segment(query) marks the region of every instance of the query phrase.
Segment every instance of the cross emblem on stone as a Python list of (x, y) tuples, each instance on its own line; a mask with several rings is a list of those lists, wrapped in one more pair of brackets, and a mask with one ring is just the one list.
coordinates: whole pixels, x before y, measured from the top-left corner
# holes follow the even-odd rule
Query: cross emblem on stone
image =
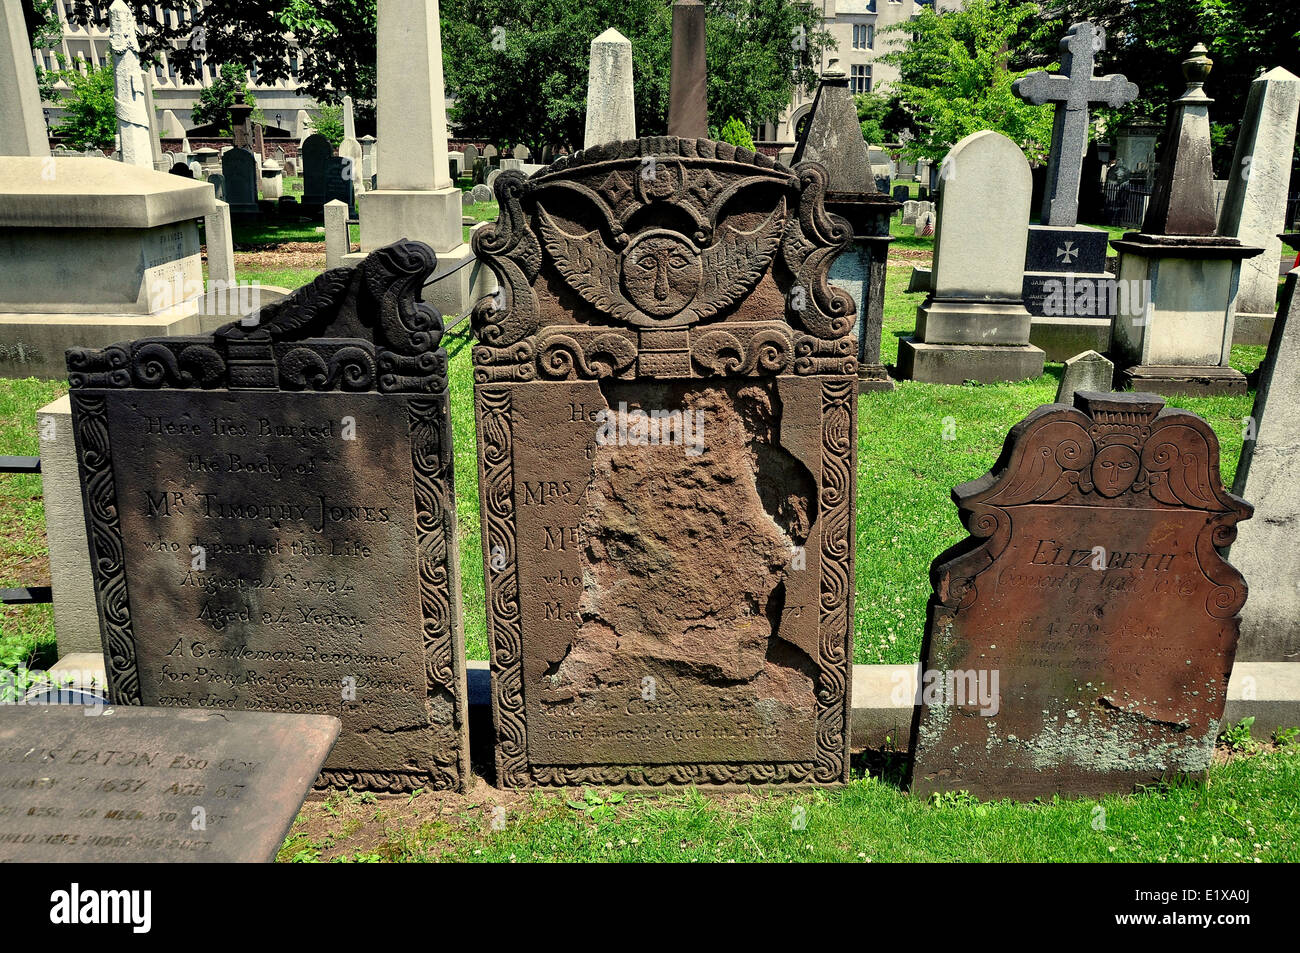
[(1079, 186), (1090, 121), (1089, 106), (1093, 103), (1103, 103), (1114, 108), (1131, 101), (1138, 95), (1138, 87), (1119, 74), (1094, 77), (1095, 53), (1105, 49), (1106, 31), (1089, 21), (1073, 24), (1060, 43), (1062, 74), (1034, 73), (1016, 80), (1013, 87), (1015, 93), (1033, 105), (1055, 104), (1053, 135), (1040, 223), (1053, 226), (1072, 226), (1077, 224)]
[(1074, 258), (1078, 256), (1079, 252), (1072, 241), (1066, 241), (1063, 247), (1058, 249), (1056, 253), (1057, 257), (1062, 259), (1063, 263), (1068, 264), (1072, 263)]

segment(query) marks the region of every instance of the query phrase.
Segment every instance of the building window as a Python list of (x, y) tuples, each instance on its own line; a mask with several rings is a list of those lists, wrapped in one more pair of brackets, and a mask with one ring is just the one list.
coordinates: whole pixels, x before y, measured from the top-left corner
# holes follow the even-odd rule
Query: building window
[(853, 24), (852, 29), (852, 49), (861, 49), (870, 49), (870, 33), (868, 24)]
[(863, 93), (869, 93), (871, 90), (872, 68), (868, 65), (853, 64), (851, 68), (850, 85), (851, 91), (856, 94)]

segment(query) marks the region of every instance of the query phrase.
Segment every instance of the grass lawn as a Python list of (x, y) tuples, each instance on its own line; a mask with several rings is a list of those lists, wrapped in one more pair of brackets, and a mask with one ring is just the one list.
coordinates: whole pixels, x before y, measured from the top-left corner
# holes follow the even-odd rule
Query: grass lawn
[[(1168, 787), (1100, 802), (1105, 824), (1097, 828), (1097, 802), (1080, 799), (1037, 804), (980, 803), (957, 795), (928, 804), (898, 791), (896, 757), (856, 766), (854, 782), (842, 790), (775, 795), (621, 794), (586, 792), (519, 794), (480, 786), (468, 796), (422, 793), (410, 799), (341, 794), (307, 804), (281, 853), (281, 860), (457, 859), (704, 860), (1300, 860), (1296, 830), (1300, 756), (1292, 745), (1221, 759), (1211, 771), (1209, 784)], [(929, 591), (927, 568), (938, 554), (965, 535), (949, 496), (952, 487), (988, 471), (1009, 429), (1037, 406), (1053, 401), (1062, 367), (1050, 364), (1042, 378), (1025, 382), (961, 387), (903, 382), (892, 392), (865, 394), (860, 398), (854, 659), (863, 663), (908, 663), (918, 659)], [(447, 335), (466, 640), (470, 659), (487, 659), (469, 329), (466, 322)], [(0, 476), (0, 586), (49, 584), (39, 477)], [(60, 383), (0, 379), (0, 454), (37, 454), (34, 411), (66, 390)], [(53, 615), (47, 605), (0, 611), (0, 666), (45, 666), (54, 660)], [(1221, 437), (1223, 478), (1230, 486), (1240, 452), (1242, 420), (1251, 410), (1252, 396), (1171, 400), (1205, 417)], [(906, 292), (911, 263), (900, 261), (889, 267), (882, 352), (885, 363), (896, 362), (899, 339), (911, 333), (923, 294)], [(317, 268), (240, 267), (240, 278), (293, 288), (313, 278)], [(235, 240), (256, 247), (323, 240), (310, 226), (290, 230), (249, 229)], [(914, 255), (932, 248), (932, 239), (897, 225), (896, 253)], [(1263, 347), (1233, 349), (1233, 365), (1250, 372), (1263, 358)], [(495, 202), (465, 206), (466, 217), (494, 220)]]
[(280, 852), (281, 862), (463, 861), (808, 861), (827, 862), (953, 861), (1294, 862), (1300, 859), (1296, 791), (1300, 781), (1300, 745), (1219, 760), (1206, 784), (1171, 785), (1104, 799), (1054, 799), (1042, 803), (980, 802), (959, 793), (924, 801), (901, 792), (891, 767), (873, 764), (868, 778), (855, 769), (855, 780), (842, 789), (793, 793), (703, 794), (695, 790), (648, 794), (587, 789), (556, 793), (499, 791), (482, 783), (467, 796), (428, 793), (384, 798), (347, 791), (305, 805)]

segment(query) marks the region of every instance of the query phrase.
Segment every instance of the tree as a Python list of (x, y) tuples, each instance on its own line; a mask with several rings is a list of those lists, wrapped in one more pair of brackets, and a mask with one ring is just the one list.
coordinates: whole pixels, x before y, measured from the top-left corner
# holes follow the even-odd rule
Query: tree
[(736, 118), (731, 116), (723, 126), (718, 136), (718, 140), (724, 142), (753, 151), (754, 147), (752, 136), (747, 126)]
[(881, 93), (872, 92), (854, 95), (858, 117), (864, 138), (869, 144), (876, 145), (901, 139), (903, 131), (910, 131), (914, 134), (912, 119), (905, 105), (897, 96), (887, 96)]
[[(343, 95), (353, 96), (359, 115), (373, 116), (376, 66), (376, 0), (230, 0), (197, 4), (190, 0), (127, 0), (136, 15), (143, 60), (153, 64), (164, 51), (168, 60), (186, 80), (193, 81), (204, 63), (243, 63), (255, 68), (258, 81), (277, 82), (292, 77), (291, 60), (296, 60), (300, 91), (326, 103), (340, 102)], [(69, 4), (69, 18), (83, 25), (97, 12), (106, 16), (110, 3), (105, 0)]]
[[(499, 147), (522, 142), (536, 155), (547, 144), (572, 149), (582, 144), (585, 122), (590, 40), (612, 26), (632, 41), (638, 135), (662, 135), (666, 131), (670, 72), (671, 6), (664, 0), (444, 0), (442, 34), (447, 90), (456, 97), (452, 115), (462, 137), (489, 141)], [(812, 7), (789, 0), (708, 0), (708, 103), (715, 137), (724, 119), (735, 117), (749, 127), (774, 119), (789, 106), (796, 83), (813, 87), (821, 51), (831, 43)]]
[(69, 84), (69, 91), (59, 98), (59, 104), (64, 110), (64, 115), (54, 132), (76, 148), (112, 148), (116, 141), (117, 129), (113, 68), (107, 65), (103, 67), (89, 67), (84, 74), (75, 68), (59, 71), (58, 76)]
[(343, 142), (345, 130), (342, 106), (331, 104), (327, 105), (317, 104), (317, 112), (312, 124), (315, 133), (322, 135), (336, 148)]
[(253, 121), (265, 124), (265, 120), (248, 85), (246, 68), (240, 63), (226, 63), (221, 66), (218, 79), (209, 86), (202, 89), (190, 116), (196, 125), (216, 124), (229, 133), (230, 108), (242, 100), (247, 105), (254, 107), (252, 117)]
[(1141, 96), (1117, 110), (1103, 108), (1095, 110), (1109, 130), (1129, 122), (1165, 125), (1170, 104), (1186, 89), (1180, 66), (1195, 43), (1205, 41), (1214, 64), (1206, 89), (1216, 102), (1210, 107), (1216, 145), (1215, 164), (1220, 173), (1226, 175), (1251, 83), (1260, 70), (1282, 67), (1300, 76), (1300, 4), (1265, 0), (1063, 0), (1050, 4), (1051, 16), (1036, 36), (1040, 59), (1057, 57), (1057, 43), (1071, 23), (1087, 19), (1107, 29), (1108, 49), (1098, 54), (1098, 72), (1119, 72), (1138, 85)]
[[(903, 102), (914, 118), (916, 137), (907, 145), (907, 156), (941, 160), (955, 143), (975, 132), (991, 128), (1018, 143), (1031, 160), (1043, 161), (1051, 144), (1052, 110), (1026, 103), (1011, 91), (1014, 80), (1034, 70), (1029, 65), (1035, 57), (1035, 32), (1041, 28), (1038, 6), (1005, 0), (969, 0), (963, 8), (940, 15), (927, 5), (914, 20), (885, 28), (884, 32), (911, 33), (912, 37), (902, 47), (888, 52), (880, 59), (898, 68), (901, 77), (887, 88)], [(1050, 62), (1033, 68), (1056, 68), (1059, 64)]]
[[(62, 31), (55, 0), (24, 0), (23, 10), (31, 46), (34, 51), (57, 48), (62, 36)], [(58, 70), (51, 70), (38, 64), (35, 69), (41, 101), (49, 102), (57, 98), (55, 86), (59, 79)], [(66, 59), (61, 52), (56, 52), (55, 57), (61, 68), (67, 66)]]

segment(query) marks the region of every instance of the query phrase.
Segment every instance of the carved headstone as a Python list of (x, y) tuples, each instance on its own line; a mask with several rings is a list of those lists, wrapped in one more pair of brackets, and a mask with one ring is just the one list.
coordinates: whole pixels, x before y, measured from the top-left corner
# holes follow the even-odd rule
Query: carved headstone
[(971, 537), (939, 556), (930, 570), (934, 587), (922, 660), (922, 706), (915, 744), (912, 791), (965, 790), (981, 798), (1122, 793), (1170, 774), (1201, 774), (1208, 767), (1223, 713), (1247, 588), (1240, 573), (1218, 555), (1236, 537), (1236, 523), (1251, 516), (1251, 505), (1227, 492), (1220, 479), (1218, 438), (1208, 424), (1191, 412), (1163, 408), (1163, 399), (1153, 394), (1080, 392), (1073, 407), (1041, 406), (1011, 431), (994, 471), (952, 491)]
[(324, 205), (326, 166), (333, 154), (333, 145), (321, 134), (312, 134), (303, 143), (300, 151), (303, 176), (303, 205), (314, 206)]
[(258, 200), (260, 175), (255, 157), (248, 150), (241, 148), (234, 148), (221, 155), (221, 171), (225, 181), (226, 198), (233, 214), (251, 215), (258, 212)]
[(207, 336), (153, 338), (67, 354), (72, 406), (111, 699), (113, 704), (328, 713), (342, 718), (344, 730), (321, 776), (322, 783), (389, 791), (462, 788), (468, 773), (464, 677), (445, 353), (439, 346), (442, 319), (417, 298), (436, 261), (426, 245), (405, 242), (378, 250), (355, 267), (327, 271), (303, 289)]
[(0, 862), (273, 862), (339, 730), (338, 719), (310, 714), (181, 711), (121, 706), (94, 711), (75, 705), (9, 707), (0, 720)]
[(508, 786), (594, 784), (674, 785), (835, 783), (846, 779), (852, 624), (857, 372), (853, 301), (827, 283), (827, 267), (851, 239), (848, 223), (824, 211), (825, 171), (813, 163), (792, 170), (722, 142), (655, 138), (598, 147), (561, 160), (530, 178), (504, 171), (495, 183), (501, 217), (474, 233), (474, 250), (502, 285), (473, 311), (476, 411), (499, 782)]

